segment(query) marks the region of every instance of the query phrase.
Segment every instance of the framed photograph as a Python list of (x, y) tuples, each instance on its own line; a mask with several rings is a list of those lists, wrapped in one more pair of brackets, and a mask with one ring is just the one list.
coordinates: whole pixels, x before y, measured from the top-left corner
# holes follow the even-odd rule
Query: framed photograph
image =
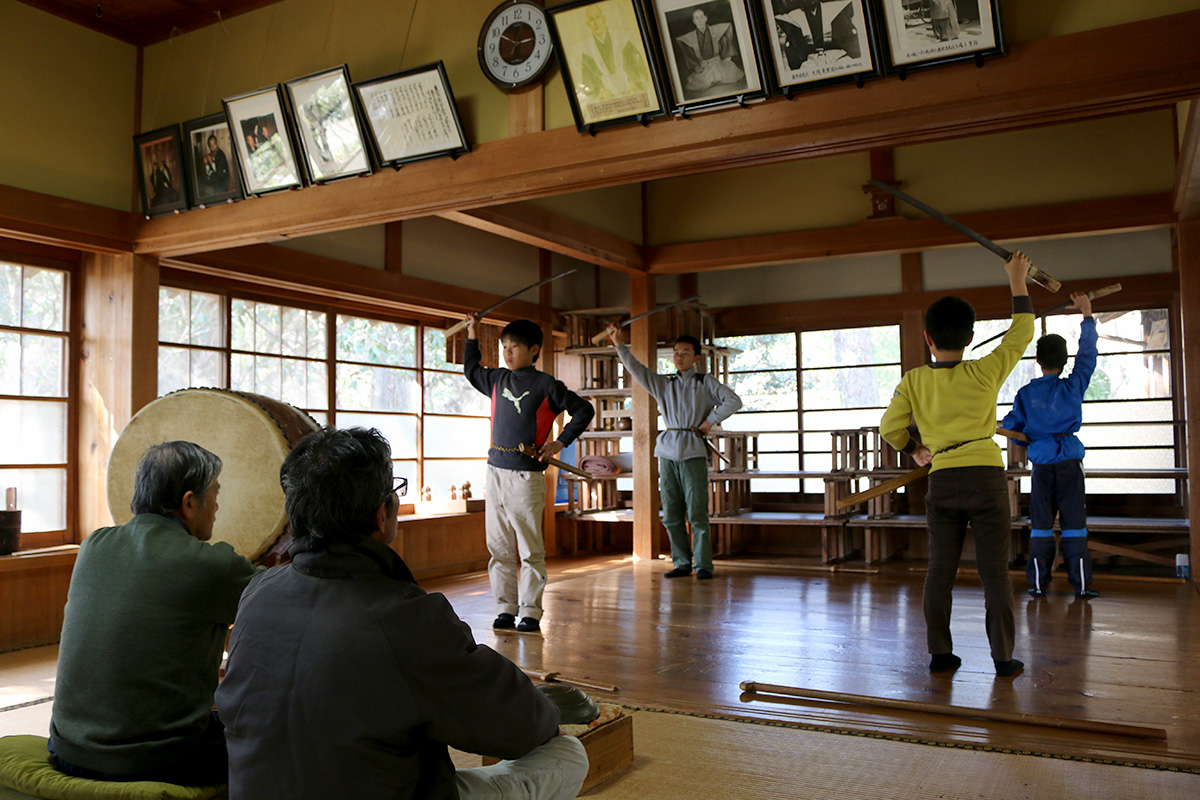
[(668, 113), (667, 104), (642, 7), (638, 0), (576, 0), (547, 9), (556, 55), (563, 73), (571, 108), (579, 131), (593, 134), (597, 129), (636, 121), (644, 123)]
[(365, 144), (365, 137), (351, 95), (351, 83), (347, 65), (285, 82), (284, 86), (291, 108), (303, 165), (308, 182), (316, 184), (347, 177), (369, 174), (372, 170)]
[(239, 170), (234, 153), (232, 138), (226, 116), (218, 113), (183, 123), (184, 159), (187, 176), (189, 204), (190, 208), (200, 208), (239, 200), (244, 197)]
[(846, 82), (862, 83), (866, 79), (879, 77), (883, 74), (877, 51), (873, 13), (868, 0), (756, 0), (756, 10), (761, 12), (764, 61), (768, 61), (776, 90), (790, 97), (793, 92)]
[(188, 209), (188, 200), (183, 167), (182, 142), (179, 125), (172, 125), (135, 136), (134, 143), (143, 215), (148, 218), (174, 213)]
[(880, 25), (883, 34), (880, 46), (888, 74), (904, 73), (908, 70), (966, 60), (973, 60), (1004, 53), (998, 0), (876, 0), (881, 10)]
[(297, 161), (292, 137), (287, 125), (282, 94), (278, 85), (222, 100), (231, 132), (247, 196), (256, 196), (276, 191), (302, 187), (303, 181)]
[(471, 151), (443, 63), (438, 62), (351, 85), (368, 126), (370, 143), (378, 165), (398, 167), (405, 163), (448, 155), (454, 157)]
[(671, 111), (680, 113), (761, 99), (766, 96), (766, 79), (755, 47), (757, 22), (746, 0), (651, 0), (652, 17), (664, 59), (673, 101)]

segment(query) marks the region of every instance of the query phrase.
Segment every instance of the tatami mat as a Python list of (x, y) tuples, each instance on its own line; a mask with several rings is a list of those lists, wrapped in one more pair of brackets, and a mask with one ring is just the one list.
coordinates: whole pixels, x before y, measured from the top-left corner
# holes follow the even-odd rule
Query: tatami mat
[[(1015, 755), (818, 732), (738, 721), (643, 710), (634, 712), (634, 767), (589, 792), (586, 797), (601, 800), (669, 800), (715, 798), (730, 800), (854, 798), (858, 800), (929, 800), (933, 798), (958, 798), (974, 800), (1058, 800), (1075, 797), (1090, 800), (1172, 800), (1200, 796), (1200, 775), (1023, 755)], [(456, 755), (458, 766), (479, 765), (478, 757)]]

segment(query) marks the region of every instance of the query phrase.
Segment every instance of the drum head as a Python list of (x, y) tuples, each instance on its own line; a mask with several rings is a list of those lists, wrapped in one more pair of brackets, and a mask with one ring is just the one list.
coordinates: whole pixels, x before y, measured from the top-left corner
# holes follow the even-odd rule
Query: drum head
[[(220, 477), (219, 506), (211, 542), (226, 541), (240, 554), (254, 561), (276, 541), (286, 524), (283, 495), (279, 480), (279, 469), (291, 447), (278, 422), (260, 405), (235, 393), (210, 389), (189, 389), (164, 396), (145, 406), (129, 423), (114, 447), (109, 464), (107, 494), (111, 514), (118, 525), (128, 521), (132, 515), (130, 508), (136, 464), (147, 447), (167, 441), (182, 440), (193, 442), (218, 455), (224, 464)], [(283, 406), (305, 421), (304, 427), (315, 431), (317, 425), (302, 412)]]

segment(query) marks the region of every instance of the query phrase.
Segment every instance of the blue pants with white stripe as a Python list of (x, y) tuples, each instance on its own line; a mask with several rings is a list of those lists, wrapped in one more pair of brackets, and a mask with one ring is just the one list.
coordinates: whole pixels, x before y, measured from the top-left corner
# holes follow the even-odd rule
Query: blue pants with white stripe
[(1081, 594), (1091, 582), (1092, 572), (1087, 540), (1084, 474), (1081, 460), (1075, 459), (1043, 465), (1033, 465), (1031, 473), (1030, 516), (1031, 523), (1030, 556), (1027, 568), (1027, 577), (1031, 588), (1043, 593), (1049, 584), (1055, 553), (1054, 526), (1055, 516), (1059, 517), (1061, 532), (1061, 546), (1069, 580), (1077, 595)]

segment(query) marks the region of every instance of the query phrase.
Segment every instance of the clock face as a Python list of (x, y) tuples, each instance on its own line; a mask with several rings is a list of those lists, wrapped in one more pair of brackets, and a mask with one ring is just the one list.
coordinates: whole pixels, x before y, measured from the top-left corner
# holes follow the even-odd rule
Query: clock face
[(523, 86), (537, 80), (551, 61), (552, 45), (544, 10), (539, 4), (525, 0), (509, 0), (496, 8), (489, 16), (480, 33), (478, 48), (479, 62), (486, 76), (500, 87), (509, 90)]

